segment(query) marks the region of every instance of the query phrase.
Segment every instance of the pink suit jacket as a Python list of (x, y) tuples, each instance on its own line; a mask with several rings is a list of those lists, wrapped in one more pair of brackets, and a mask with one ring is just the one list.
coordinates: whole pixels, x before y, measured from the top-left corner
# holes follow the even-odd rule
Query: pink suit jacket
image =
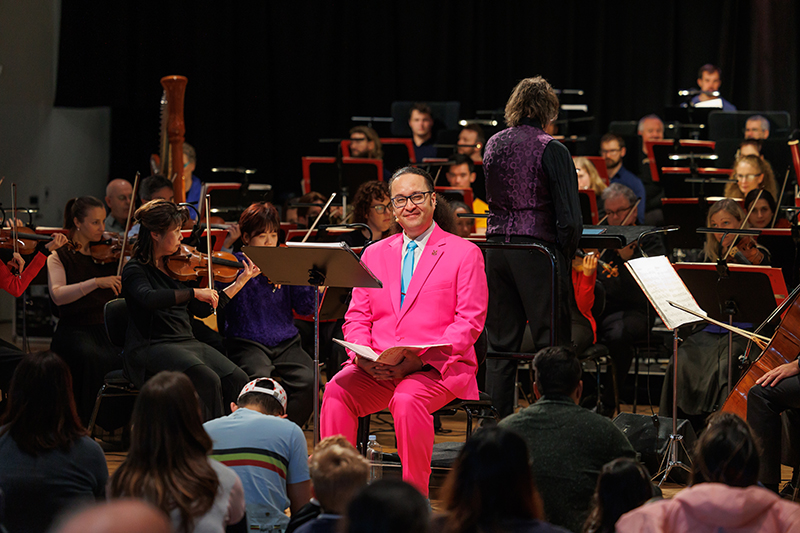
[(412, 345), (452, 344), (452, 349), (432, 348), (421, 356), (423, 363), (434, 367), (441, 374), (443, 385), (459, 399), (478, 399), (478, 390), (476, 381), (477, 363), (473, 345), (483, 329), (487, 312), (488, 292), (483, 256), (477, 246), (436, 226), (423, 251), (413, 275), (402, 308), (400, 307), (402, 234), (395, 235), (366, 248), (362, 259), (372, 272), (384, 284), (382, 289), (355, 288), (343, 328), (346, 341), (370, 346), (378, 353), (393, 346)]

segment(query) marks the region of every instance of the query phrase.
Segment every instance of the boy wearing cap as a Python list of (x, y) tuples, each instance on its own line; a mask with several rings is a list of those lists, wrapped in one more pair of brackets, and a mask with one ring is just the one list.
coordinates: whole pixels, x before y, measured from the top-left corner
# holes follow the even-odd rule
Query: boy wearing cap
[(212, 458), (234, 469), (241, 479), (244, 488), (249, 530), (285, 531), (289, 518), (284, 511), (288, 506), (293, 514), (310, 500), (310, 481), (306, 440), (299, 426), (286, 419), (287, 394), (281, 385), (269, 378), (256, 378), (243, 388), (236, 402), (231, 404), (232, 414), (206, 422), (203, 426), (214, 442)]

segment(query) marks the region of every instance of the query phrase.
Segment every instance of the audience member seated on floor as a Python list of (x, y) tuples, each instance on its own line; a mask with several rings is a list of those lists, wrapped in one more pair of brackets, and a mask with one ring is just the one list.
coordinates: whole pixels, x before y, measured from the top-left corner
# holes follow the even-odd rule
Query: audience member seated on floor
[[(311, 500), (296, 513), (292, 513), (289, 525), (286, 530), (286, 533), (291, 533), (307, 522), (317, 517), (321, 512), (321, 506), (318, 500), (312, 495)], [(357, 453), (356, 449), (343, 435), (334, 435), (321, 440), (313, 450), (313, 454), (318, 454), (327, 448), (335, 445), (349, 449)], [(313, 456), (313, 455), (309, 459), (309, 463)]]
[(222, 531), (226, 526), (239, 523), (245, 517), (245, 499), (241, 481), (233, 470), (208, 457), (212, 449), (212, 440), (203, 428), (200, 404), (191, 381), (185, 374), (178, 372), (162, 371), (146, 382), (137, 397), (131, 422), (131, 442), (127, 457), (111, 478), (108, 489), (110, 498), (138, 498), (148, 501), (169, 515), (174, 530), (181, 533), (215, 531)]
[(2, 524), (8, 531), (45, 532), (58, 513), (76, 505), (81, 501), (104, 500), (108, 474), (105, 456), (99, 445), (88, 436), (78, 417), (72, 391), (72, 381), (68, 365), (52, 351), (27, 354), (18, 365), (10, 386), (6, 410), (0, 422), (0, 483), (5, 504), (5, 514)]
[(527, 532), (532, 533), (567, 532), (563, 528), (545, 523), (543, 505), (531, 472), (528, 449), (525, 440), (515, 432), (501, 427), (486, 427), (478, 430), (464, 445), (454, 463), (443, 488), (444, 514), (433, 517), (432, 530), (447, 533), (470, 533), (478, 531)]
[(112, 501), (89, 506), (62, 517), (52, 533), (172, 533), (172, 527), (166, 514), (143, 500), (130, 499)]
[(328, 446), (324, 449), (313, 454), (310, 460), (310, 467), (312, 482), (312, 493), (321, 505), (321, 514), (315, 519), (308, 522), (297, 529), (297, 533), (335, 533), (348, 506), (356, 492), (367, 484), (370, 466), (368, 461), (362, 456), (349, 443), (345, 446), (337, 445)]
[(604, 465), (599, 475), (590, 514), (582, 529), (582, 533), (614, 533), (616, 523), (623, 514), (642, 505), (652, 498), (657, 497), (655, 493), (661, 491), (650, 482), (650, 475), (645, 466), (634, 459), (628, 458), (618, 458)]
[(695, 533), (774, 532), (800, 531), (800, 505), (782, 499), (772, 491), (757, 485), (760, 465), (758, 449), (752, 430), (747, 423), (734, 414), (721, 412), (711, 417), (705, 431), (698, 440), (693, 454), (690, 487), (683, 490), (671, 499), (650, 503), (623, 515), (616, 524), (617, 533), (637, 532), (661, 533), (682, 531)]
[(587, 517), (598, 474), (605, 463), (620, 457), (635, 457), (635, 451), (625, 436), (609, 419), (578, 406), (583, 387), (580, 362), (571, 350), (563, 347), (550, 347), (537, 352), (533, 362), (535, 375), (534, 388), (537, 402), (500, 422), (500, 426), (517, 432), (526, 440), (531, 458), (531, 468), (541, 494), (547, 519), (552, 523), (579, 532)]
[[(288, 506), (293, 514), (298, 512), (310, 499), (307, 445), (302, 431), (298, 425), (286, 419), (287, 395), (282, 386), (270, 378), (258, 378), (245, 385), (236, 402), (231, 405), (232, 414), (206, 422), (204, 428), (213, 441), (212, 458), (232, 468), (242, 482), (246, 503), (249, 530), (285, 530), (289, 520), (284, 511)], [(248, 457), (246, 464), (242, 464), (242, 450), (247, 450)]]
[(430, 505), (423, 495), (411, 485), (399, 480), (386, 480), (382, 479), (363, 488), (356, 495), (348, 507), (343, 526), (339, 531), (346, 533), (427, 533), (431, 531), (430, 522)]

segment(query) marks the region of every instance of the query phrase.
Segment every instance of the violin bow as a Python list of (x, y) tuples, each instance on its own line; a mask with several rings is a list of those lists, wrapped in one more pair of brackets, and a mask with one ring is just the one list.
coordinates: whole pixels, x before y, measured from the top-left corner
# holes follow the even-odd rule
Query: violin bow
[(306, 242), (309, 237), (316, 227), (322, 215), (328, 208), (335, 197), (337, 193), (333, 192), (324, 206), (309, 229), (301, 242)]
[(788, 166), (779, 196), (776, 200), (777, 204), (770, 227), (770, 228), (774, 228), (780, 209), (781, 202), (783, 198), (787, 184), (791, 169), (791, 166)]
[(762, 336), (734, 326), (721, 322), (709, 317), (696, 312), (675, 302), (667, 301), (670, 305), (685, 312), (693, 315), (703, 320), (745, 337), (758, 345), (761, 349), (765, 349), (767, 345), (771, 340), (769, 337)]
[[(209, 224), (210, 208), (210, 194), (206, 194), (205, 199), (206, 225), (206, 238), (208, 258), (207, 260), (208, 270), (208, 287), (214, 291), (213, 269), (212, 264), (213, 252), (211, 242), (211, 229)], [(212, 307), (214, 316), (217, 316), (217, 312), (215, 307)]]
[[(18, 253), (18, 247), (17, 214), (17, 187), (16, 183), (12, 183), (12, 225), (13, 253), (16, 254)], [(21, 277), (21, 272), (18, 268), (17, 276)]]
[[(764, 189), (760, 189), (758, 193), (756, 198), (751, 205), (739, 228), (741, 231), (745, 226), (750, 215), (754, 209), (759, 199), (760, 199)], [(729, 256), (733, 255), (732, 252), (735, 248), (735, 245), (740, 235), (736, 234), (731, 244), (728, 248), (722, 259), (723, 261), (727, 260)]]
[(117, 271), (117, 276), (121, 275), (125, 254), (125, 250), (128, 239), (128, 228), (129, 228), (134, 210), (135, 200), (137, 192), (140, 175), (140, 172), (137, 171), (135, 175), (130, 206), (124, 232), (123, 230), (122, 246)]

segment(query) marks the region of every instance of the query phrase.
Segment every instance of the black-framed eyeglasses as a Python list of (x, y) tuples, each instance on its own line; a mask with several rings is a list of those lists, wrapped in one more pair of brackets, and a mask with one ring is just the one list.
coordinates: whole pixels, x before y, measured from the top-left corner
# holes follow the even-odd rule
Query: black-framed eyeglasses
[(414, 205), (419, 205), (423, 203), (425, 199), (428, 194), (433, 194), (435, 191), (426, 191), (424, 192), (416, 192), (409, 196), (396, 196), (391, 198), (391, 202), (394, 207), (399, 209), (405, 207), (409, 199)]
[(606, 210), (605, 212), (608, 217), (611, 217), (624, 215), (631, 210), (633, 206), (629, 205), (629, 206), (616, 210)]
[(377, 204), (379, 205), (370, 206), (371, 209), (374, 209), (377, 214), (383, 214), (391, 207), (392, 203), (390, 202), (386, 204)]
[(351, 143), (360, 142), (366, 142), (368, 139), (365, 137), (361, 137), (363, 138), (350, 138)]

